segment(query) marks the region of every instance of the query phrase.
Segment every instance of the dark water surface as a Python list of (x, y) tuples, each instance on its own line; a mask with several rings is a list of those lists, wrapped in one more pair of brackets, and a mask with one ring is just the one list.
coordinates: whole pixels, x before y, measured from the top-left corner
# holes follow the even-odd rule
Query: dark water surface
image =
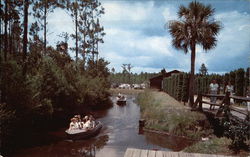
[(90, 139), (84, 140), (75, 141), (67, 140), (64, 132), (66, 128), (62, 128), (54, 132), (50, 132), (49, 135), (54, 138), (56, 137), (59, 140), (50, 143), (39, 146), (23, 149), (15, 153), (12, 157), (26, 157), (30, 156), (39, 157), (67, 157), (71, 156), (84, 157), (123, 157), (124, 154), (127, 148), (137, 148), (146, 149), (163, 150), (167, 151), (171, 150), (178, 151), (182, 149), (186, 146), (192, 142), (181, 138), (174, 137), (163, 135), (165, 136), (151, 133), (144, 133), (144, 135), (139, 134), (138, 122), (140, 118), (140, 107), (136, 103), (136, 97), (132, 95), (128, 96), (127, 105), (123, 106), (119, 106), (115, 104), (116, 102), (115, 97), (111, 98), (115, 105), (112, 108), (105, 111), (101, 111), (94, 114), (96, 118), (103, 123), (103, 127), (99, 135)]

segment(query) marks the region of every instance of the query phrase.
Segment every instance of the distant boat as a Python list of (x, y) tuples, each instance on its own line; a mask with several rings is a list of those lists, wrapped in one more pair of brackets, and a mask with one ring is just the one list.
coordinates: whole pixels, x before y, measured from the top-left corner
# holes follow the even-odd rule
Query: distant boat
[(126, 97), (124, 96), (118, 96), (117, 99), (117, 105), (126, 105)]
[(86, 131), (87, 130), (76, 129), (78, 130), (70, 130), (69, 132), (68, 128), (65, 132), (66, 133), (68, 138), (72, 140), (86, 139), (97, 135), (97, 133), (98, 135), (103, 126), (101, 122), (97, 121), (96, 124), (95, 128), (91, 129)]

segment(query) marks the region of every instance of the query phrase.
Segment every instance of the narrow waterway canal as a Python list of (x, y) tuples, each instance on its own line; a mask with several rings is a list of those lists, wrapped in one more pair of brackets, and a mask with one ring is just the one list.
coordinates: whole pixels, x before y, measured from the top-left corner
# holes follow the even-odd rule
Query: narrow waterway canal
[(138, 148), (145, 149), (166, 150), (164, 151), (172, 150), (179, 151), (191, 143), (191, 141), (187, 141), (181, 138), (172, 137), (149, 133), (139, 134), (138, 122), (140, 118), (140, 108), (136, 101), (136, 95), (129, 95), (127, 100), (127, 104), (124, 106), (120, 106), (116, 105), (116, 101), (115, 96), (111, 97), (111, 98), (115, 106), (105, 111), (101, 111), (94, 114), (96, 118), (103, 123), (103, 127), (99, 135), (90, 139), (84, 140), (75, 141), (67, 140), (64, 134), (64, 130), (67, 128), (62, 128), (54, 132), (51, 132), (50, 135), (58, 137), (59, 140), (44, 145), (23, 149), (17, 152), (12, 156), (17, 157), (26, 157), (30, 156), (35, 157), (67, 157), (71, 156), (94, 157), (122, 157), (127, 148)]

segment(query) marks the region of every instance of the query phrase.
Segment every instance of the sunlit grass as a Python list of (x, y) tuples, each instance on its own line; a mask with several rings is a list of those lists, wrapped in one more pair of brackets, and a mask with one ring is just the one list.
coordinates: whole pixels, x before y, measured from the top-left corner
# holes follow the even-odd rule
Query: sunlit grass
[(199, 123), (201, 121), (207, 121), (205, 115), (197, 112), (191, 112), (188, 108), (165, 93), (161, 92), (153, 91), (149, 90), (145, 90), (145, 92), (139, 94), (138, 98), (138, 102), (141, 107), (141, 118), (146, 119), (146, 128), (150, 129), (154, 129), (167, 132), (174, 135), (183, 136), (189, 137), (195, 139), (200, 139), (200, 137), (205, 136), (211, 133), (211, 129), (205, 129), (204, 126), (200, 126)]
[(222, 138), (213, 137), (215, 138), (210, 139), (206, 141), (201, 141), (193, 145), (188, 147), (183, 150), (185, 152), (194, 153), (217, 154), (230, 155), (231, 153), (231, 152), (228, 147), (230, 145), (231, 141), (230, 139), (224, 137)]

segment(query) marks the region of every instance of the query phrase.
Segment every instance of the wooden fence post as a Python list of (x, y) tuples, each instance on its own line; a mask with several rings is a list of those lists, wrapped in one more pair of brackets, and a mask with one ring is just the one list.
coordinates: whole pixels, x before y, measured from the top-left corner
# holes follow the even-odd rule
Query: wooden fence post
[(203, 111), (202, 106), (202, 94), (199, 94), (199, 110), (202, 111)]
[(229, 108), (230, 102), (230, 96), (229, 96), (230, 94), (231, 93), (227, 92), (222, 101), (218, 110), (216, 114), (216, 116), (219, 116), (224, 110), (224, 112), (226, 115), (227, 117), (228, 112), (230, 112)]

